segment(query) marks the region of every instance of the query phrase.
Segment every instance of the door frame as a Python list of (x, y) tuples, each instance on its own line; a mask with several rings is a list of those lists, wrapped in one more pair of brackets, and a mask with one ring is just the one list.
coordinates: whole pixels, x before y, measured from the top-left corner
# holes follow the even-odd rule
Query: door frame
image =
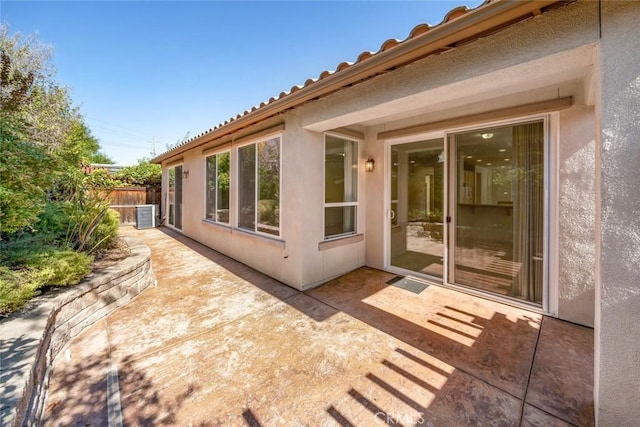
[[(184, 169), (184, 162), (178, 162), (167, 167), (167, 182), (166, 205), (166, 210), (167, 214), (166, 219), (166, 226), (172, 229), (177, 231), (182, 232), (183, 219), (183, 214), (182, 210), (184, 189), (184, 179), (183, 175)], [(179, 173), (179, 178), (181, 182), (180, 203), (179, 205), (180, 209), (180, 228), (169, 222), (170, 208), (170, 170), (178, 168), (179, 166), (182, 170), (180, 174)], [(176, 216), (176, 208), (174, 205), (174, 223)], [(174, 197), (175, 195), (175, 189), (174, 191)], [(176, 178), (177, 180), (177, 173)]]
[[(554, 316), (558, 316), (559, 290), (559, 238), (559, 184), (558, 180), (559, 170), (558, 160), (559, 156), (559, 111), (549, 113), (529, 115), (511, 119), (477, 123), (392, 139), (384, 140), (384, 216), (385, 228), (384, 232), (383, 257), (385, 270), (397, 274), (412, 276), (441, 286), (528, 310)], [(450, 174), (454, 173), (451, 152), (453, 146), (452, 134), (489, 127), (514, 125), (534, 120), (542, 120), (544, 129), (544, 187), (543, 240), (544, 244), (543, 255), (543, 296), (541, 305), (535, 304), (453, 283), (449, 280), (451, 265), (454, 258), (450, 242), (455, 242), (455, 232), (450, 225), (454, 223), (452, 208), (455, 186)], [(450, 222), (445, 222), (443, 241), (443, 277), (439, 278), (392, 266), (391, 261), (391, 152), (392, 146), (436, 138), (444, 138), (445, 171), (444, 190), (444, 218), (450, 218)]]
[[(448, 173), (447, 156), (447, 144), (445, 130), (431, 132), (418, 134), (406, 137), (398, 138), (385, 141), (385, 148), (384, 195), (385, 228), (384, 233), (384, 266), (386, 271), (407, 276), (413, 276), (417, 278), (440, 284), (446, 284), (447, 267), (448, 235), (446, 225), (443, 234), (443, 276), (442, 278), (421, 273), (391, 265), (391, 234), (392, 230), (391, 217), (391, 163), (392, 159), (391, 152), (393, 146), (435, 139), (443, 139), (444, 161), (444, 176), (446, 177)], [(444, 185), (443, 194), (444, 198), (443, 215), (445, 219), (448, 215), (448, 180), (444, 178)]]

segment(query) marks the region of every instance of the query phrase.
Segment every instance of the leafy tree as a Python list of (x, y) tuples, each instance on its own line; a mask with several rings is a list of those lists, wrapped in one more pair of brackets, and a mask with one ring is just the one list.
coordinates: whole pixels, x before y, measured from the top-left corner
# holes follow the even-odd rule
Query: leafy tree
[(87, 127), (77, 109), (73, 107), (67, 89), (56, 84), (50, 60), (50, 49), (40, 44), (33, 36), (24, 39), (20, 34), (9, 35), (7, 26), (0, 25), (0, 273), (0, 315), (18, 308), (47, 285), (64, 285), (76, 283), (89, 271), (93, 255), (105, 249), (116, 235), (119, 221), (117, 213), (110, 211), (106, 194), (93, 188), (92, 178), (84, 175), (80, 166), (101, 156), (99, 143)]
[(59, 155), (62, 161), (68, 165), (81, 165), (90, 163), (92, 158), (99, 150), (100, 146), (98, 141), (84, 123), (79, 119), (73, 119), (70, 124), (68, 133), (62, 144), (59, 151)]
[(91, 187), (104, 188), (108, 188), (121, 187), (131, 185), (113, 177), (107, 170), (103, 169), (96, 169), (91, 172), (85, 179), (85, 183)]
[(69, 180), (69, 174), (77, 172), (82, 164), (90, 162), (99, 152), (99, 143), (84, 123), (77, 109), (73, 107), (67, 89), (58, 85), (54, 78), (54, 72), (51, 62), (51, 49), (43, 45), (33, 36), (25, 38), (18, 33), (10, 36), (6, 25), (0, 25), (0, 141), (2, 154), (0, 163), (0, 233), (7, 234), (32, 229), (48, 200), (64, 198), (56, 193), (61, 183)]
[(0, 112), (0, 135), (2, 156), (0, 156), (0, 233), (14, 233), (28, 227), (36, 222), (46, 203), (46, 189), (52, 182), (52, 177), (44, 166), (53, 161), (52, 155), (40, 146), (27, 143), (21, 139), (19, 131), (13, 127), (10, 118)]
[(89, 161), (90, 159), (90, 163), (103, 164), (114, 164), (115, 162), (106, 154), (101, 151), (97, 151), (91, 155)]
[(126, 167), (115, 173), (114, 178), (127, 184), (141, 186), (147, 186), (160, 185), (161, 181), (162, 173), (161, 165), (150, 163), (148, 159), (143, 158), (139, 160), (137, 165)]
[(10, 111), (14, 112), (29, 103), (33, 91), (36, 85), (46, 81), (53, 71), (49, 61), (51, 54), (51, 49), (38, 42), (36, 38), (32, 36), (25, 40), (20, 34), (9, 36), (8, 31), (8, 26), (3, 24), (0, 29), (0, 110), (4, 112)]

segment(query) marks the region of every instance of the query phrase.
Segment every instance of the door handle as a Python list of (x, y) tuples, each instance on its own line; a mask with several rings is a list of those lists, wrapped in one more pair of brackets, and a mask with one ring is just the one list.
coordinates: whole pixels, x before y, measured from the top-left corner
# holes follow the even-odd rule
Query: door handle
[(395, 217), (395, 212), (394, 210), (390, 210), (390, 218), (392, 221)]

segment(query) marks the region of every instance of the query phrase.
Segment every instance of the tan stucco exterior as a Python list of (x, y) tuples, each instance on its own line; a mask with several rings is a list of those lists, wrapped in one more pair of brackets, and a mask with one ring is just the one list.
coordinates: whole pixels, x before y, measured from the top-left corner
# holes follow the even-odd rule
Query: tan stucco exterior
[[(381, 133), (571, 96), (572, 107), (537, 114), (549, 124), (548, 302), (543, 306), (550, 315), (596, 329), (596, 415), (601, 425), (628, 425), (639, 418), (638, 405), (631, 411), (631, 396), (638, 396), (640, 334), (633, 334), (639, 301), (640, 227), (638, 222), (640, 169), (637, 142), (640, 138), (640, 56), (636, 55), (640, 41), (640, 2), (603, 2), (601, 18), (599, 2), (583, 1), (562, 6), (441, 54), (434, 55), (296, 107), (234, 133), (227, 139), (238, 139), (283, 122), (281, 154), (281, 236), (275, 239), (234, 229), (236, 189), (231, 175), (231, 228), (203, 221), (205, 160), (201, 150), (215, 146), (215, 141), (163, 159), (165, 167), (180, 158), (189, 173), (183, 188), (183, 233), (295, 288), (305, 290), (364, 265), (382, 269), (388, 268), (388, 209), (389, 140), (378, 137)], [(359, 148), (357, 232), (353, 237), (324, 244), (324, 134), (343, 127), (363, 135)], [(363, 165), (368, 158), (376, 159), (374, 172), (366, 173)], [(234, 142), (230, 142), (232, 171), (236, 154)], [(439, 129), (443, 136), (457, 127)], [(167, 167), (162, 181), (166, 192)]]
[(640, 179), (640, 58), (638, 52), (640, 45), (640, 2), (605, 1), (602, 5), (602, 39), (600, 43), (600, 78), (599, 129), (596, 153), (599, 190), (597, 199), (600, 203), (597, 210), (596, 247), (597, 271), (596, 275), (595, 376), (596, 421), (600, 425), (637, 425), (640, 415), (638, 396), (640, 391), (640, 335), (637, 330), (639, 321), (640, 291)]

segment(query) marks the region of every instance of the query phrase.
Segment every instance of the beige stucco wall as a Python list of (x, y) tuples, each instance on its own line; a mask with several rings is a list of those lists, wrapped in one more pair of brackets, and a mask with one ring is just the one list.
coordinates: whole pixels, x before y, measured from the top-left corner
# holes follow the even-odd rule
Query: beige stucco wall
[[(182, 233), (187, 236), (252, 267), (293, 287), (300, 288), (302, 284), (302, 254), (299, 249), (304, 233), (300, 215), (304, 208), (300, 196), (304, 185), (299, 178), (301, 174), (299, 169), (301, 152), (299, 139), (300, 127), (287, 125), (282, 135), (281, 156), (281, 235), (278, 239), (250, 233), (222, 225), (204, 221), (205, 203), (205, 157), (202, 153), (202, 147), (183, 153), (183, 169), (189, 171), (189, 175), (183, 181)], [(230, 187), (230, 224), (236, 222), (236, 211), (233, 207), (237, 196), (236, 180), (232, 176), (232, 183)], [(268, 123), (248, 129), (238, 136), (250, 134), (282, 121), (281, 117)], [(235, 174), (236, 149), (231, 149), (232, 174)], [(167, 182), (167, 172), (165, 168), (163, 179), (164, 189)], [(206, 155), (215, 154), (213, 150)]]
[[(183, 154), (183, 168), (190, 173), (183, 181), (182, 233), (187, 236), (248, 265), (295, 288), (302, 290), (318, 285), (361, 266), (365, 265), (365, 240), (347, 239), (333, 247), (320, 250), (319, 243), (324, 241), (324, 221), (323, 217), (324, 199), (324, 134), (303, 129), (300, 122), (304, 109), (298, 109), (289, 112), (272, 123), (285, 123), (281, 148), (281, 237), (276, 238), (245, 232), (226, 225), (215, 224), (204, 220), (205, 194), (205, 158), (201, 147)], [(231, 154), (232, 176), (230, 191), (230, 225), (236, 222), (235, 202), (237, 195), (234, 174), (237, 153), (236, 144), (232, 144)], [(359, 174), (359, 192), (360, 204), (357, 221), (359, 234), (363, 234), (365, 226), (365, 194), (364, 171)], [(268, 124), (262, 124), (246, 130), (235, 139), (263, 128), (269, 128)], [(167, 171), (165, 167), (162, 187), (167, 189)], [(215, 150), (206, 154), (214, 154)]]
[(559, 213), (558, 224), (559, 237), (558, 266), (558, 317), (592, 327), (594, 320), (595, 275), (595, 110), (591, 107), (578, 106), (561, 112), (560, 117), (558, 152)]
[[(487, 110), (488, 106), (498, 108), (514, 101), (523, 103), (547, 99), (558, 96), (558, 83), (581, 78), (583, 73), (574, 68), (575, 59), (560, 54), (598, 41), (598, 2), (587, 1), (571, 4), (512, 26), (494, 34), (438, 55), (434, 55), (337, 93), (307, 106), (302, 125), (309, 129), (320, 130), (374, 121), (386, 124), (386, 130), (422, 122)], [(522, 93), (532, 88), (536, 90), (523, 98)], [(402, 120), (412, 113), (413, 119)], [(498, 71), (501, 78), (495, 78)]]
[[(585, 325), (593, 325), (595, 269), (594, 225), (595, 221), (594, 176), (594, 110), (590, 101), (592, 69), (598, 42), (598, 8), (596, 2), (583, 2), (563, 7), (440, 55), (430, 57), (290, 111), (273, 120), (286, 122), (282, 145), (281, 240), (276, 241), (204, 222), (204, 159), (199, 148), (184, 155), (184, 165), (190, 172), (184, 187), (183, 233), (298, 289), (314, 286), (363, 265), (385, 268), (385, 234), (388, 221), (385, 180), (386, 146), (377, 137), (379, 132), (411, 125), (569, 95), (574, 96), (575, 106), (557, 115), (559, 126), (558, 138), (553, 140), (556, 154), (553, 173), (558, 185), (552, 203), (559, 208), (552, 220), (559, 234), (551, 234), (556, 252), (551, 254), (558, 267), (550, 279), (557, 292), (554, 309), (561, 318)], [(375, 172), (367, 173), (360, 167), (358, 230), (364, 237), (360, 240), (344, 240), (346, 244), (321, 250), (318, 244), (323, 241), (324, 131), (346, 126), (365, 133), (365, 140), (360, 146), (360, 166), (370, 156), (376, 160)], [(232, 182), (231, 201), (235, 200), (235, 189)]]
[(570, 95), (574, 97), (574, 107), (553, 117), (559, 122), (558, 133), (553, 135), (553, 149), (552, 176), (557, 184), (552, 193), (552, 230), (552, 260), (556, 265), (549, 280), (556, 293), (550, 307), (560, 318), (588, 326), (594, 326), (595, 252), (594, 234), (595, 216), (594, 174), (595, 166), (595, 116), (593, 104), (593, 69), (597, 51), (598, 31), (598, 6), (596, 2), (583, 2), (569, 5), (516, 25), (503, 31), (440, 55), (433, 56), (305, 106), (302, 123), (307, 129), (320, 131), (341, 126), (352, 126), (364, 129), (366, 136), (365, 152), (375, 158), (378, 166), (374, 172), (366, 175), (366, 265), (378, 268), (385, 268), (385, 235), (388, 218), (386, 201), (384, 164), (388, 161), (384, 142), (377, 139), (378, 132), (467, 115), (483, 111)]
[(637, 426), (640, 419), (640, 334), (637, 329), (640, 322), (640, 57), (640, 1), (604, 1), (602, 5), (602, 34), (600, 58), (601, 74), (600, 115), (601, 119), (597, 153), (599, 164), (600, 185), (597, 258), (600, 266), (597, 275), (595, 367), (596, 422), (601, 426)]

